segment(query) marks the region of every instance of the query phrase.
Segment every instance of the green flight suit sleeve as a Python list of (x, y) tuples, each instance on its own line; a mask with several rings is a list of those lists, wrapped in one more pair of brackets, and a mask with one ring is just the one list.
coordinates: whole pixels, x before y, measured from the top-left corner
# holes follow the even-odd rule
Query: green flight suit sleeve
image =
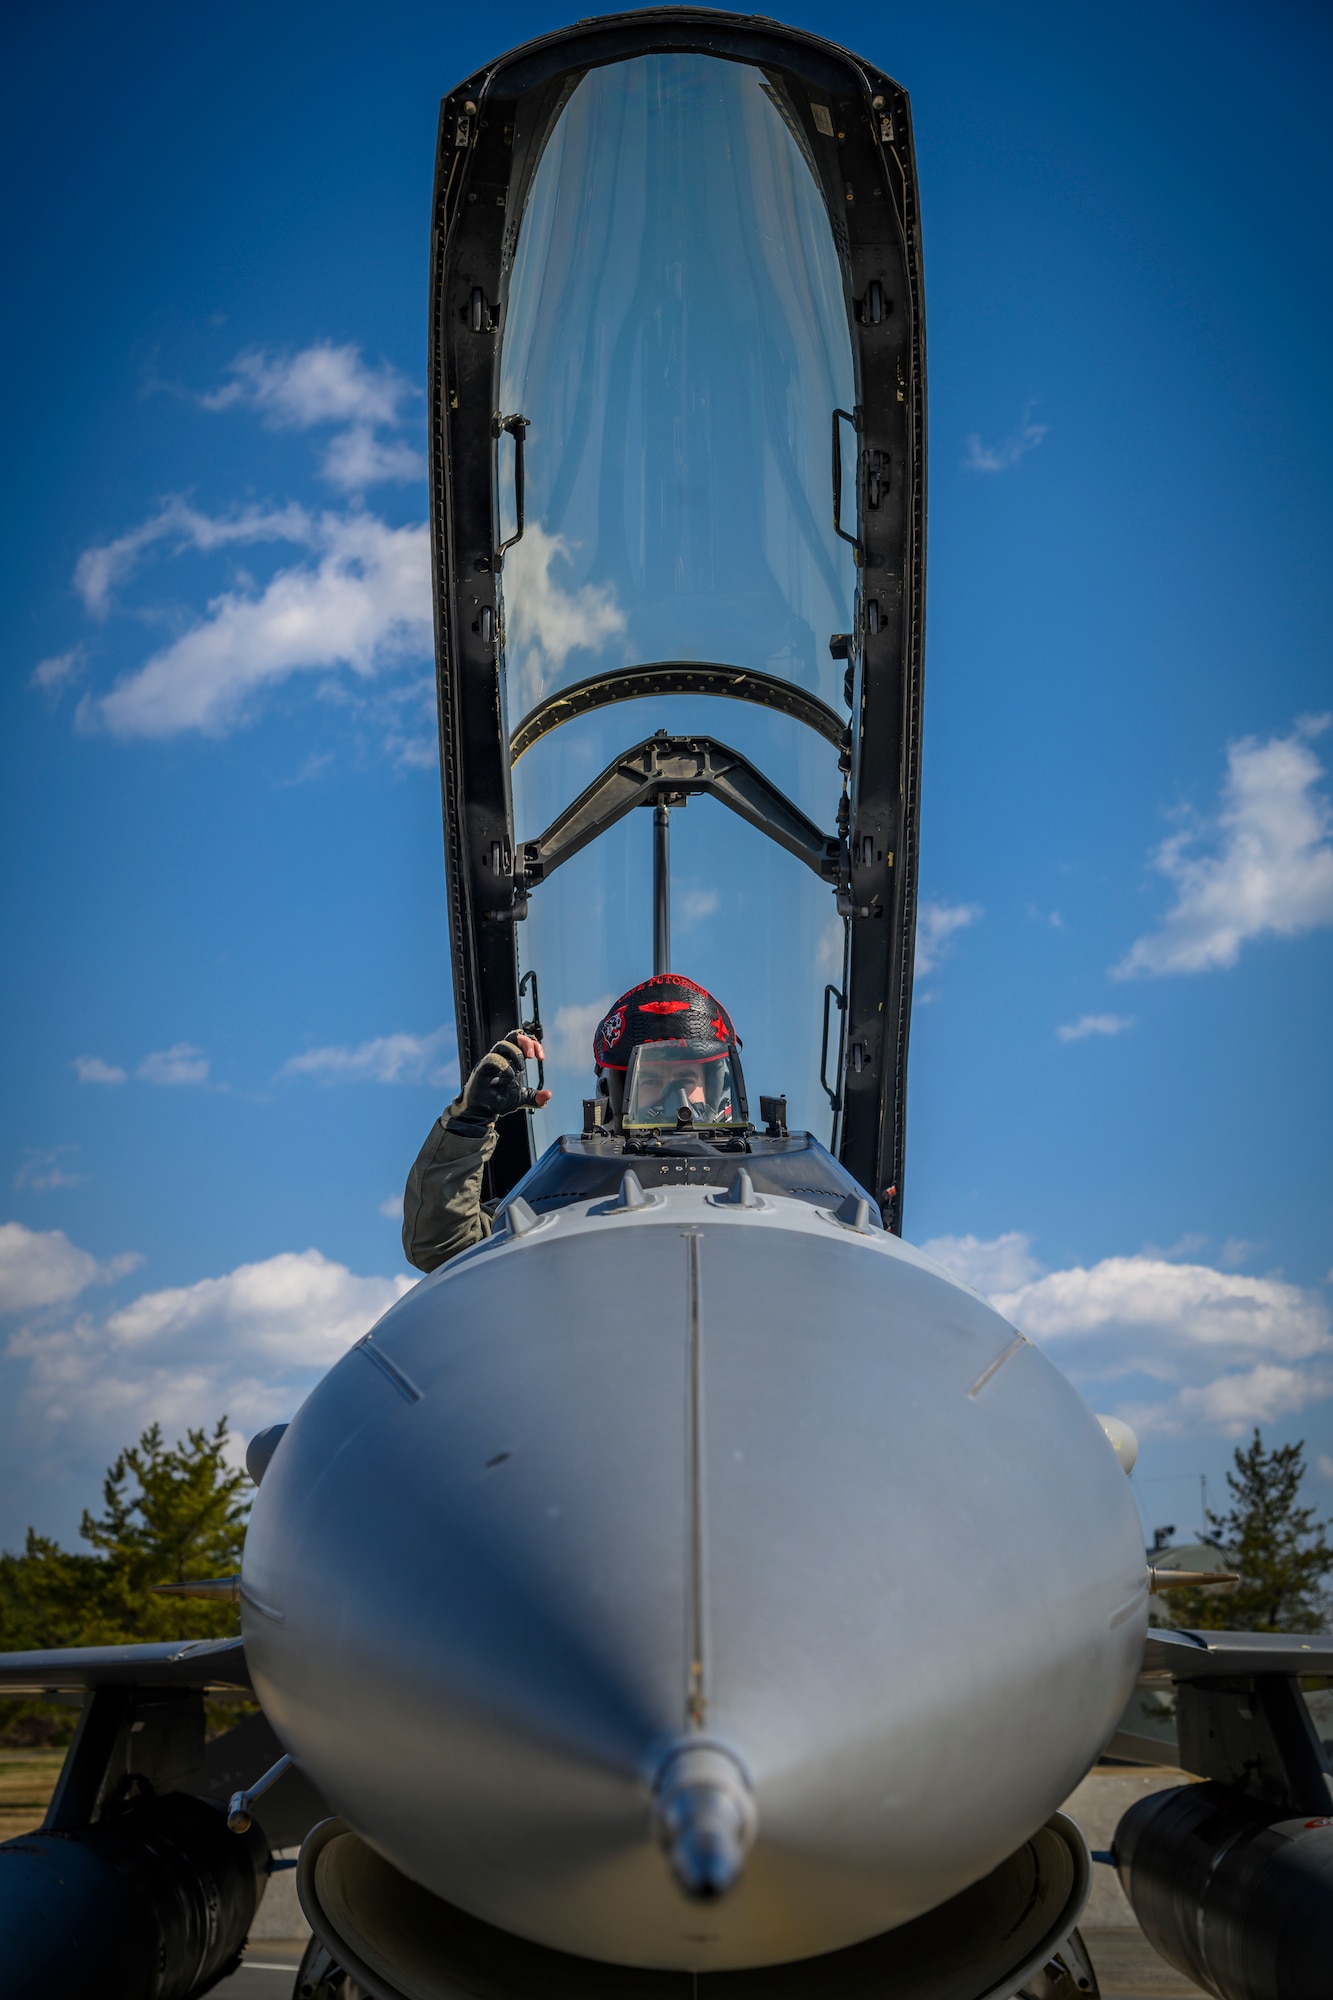
[(464, 1111), (461, 1094), (435, 1123), (410, 1172), (404, 1196), (403, 1248), (407, 1261), (428, 1274), (465, 1249), (490, 1235), (492, 1203), (481, 1203), (482, 1171), (496, 1148), (497, 1134), (493, 1124), (481, 1134), (461, 1134), (447, 1130), (448, 1119)]

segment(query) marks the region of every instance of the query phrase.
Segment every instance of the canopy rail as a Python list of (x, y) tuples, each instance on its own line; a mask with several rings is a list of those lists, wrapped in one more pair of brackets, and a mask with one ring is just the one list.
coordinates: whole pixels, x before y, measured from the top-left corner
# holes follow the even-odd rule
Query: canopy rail
[(843, 889), (848, 867), (844, 842), (822, 830), (744, 756), (708, 736), (670, 736), (664, 729), (628, 749), (611, 762), (536, 840), (521, 843), (515, 859), (515, 915), (525, 913), (527, 893), (636, 807), (677, 805), (693, 794), (712, 797), (789, 852), (837, 890)]
[(786, 714), (814, 730), (850, 760), (851, 726), (816, 696), (798, 685), (764, 673), (713, 662), (667, 661), (628, 666), (594, 675), (552, 694), (527, 714), (509, 740), (511, 766), (545, 735), (577, 717), (615, 702), (679, 694), (712, 696), (746, 701)]

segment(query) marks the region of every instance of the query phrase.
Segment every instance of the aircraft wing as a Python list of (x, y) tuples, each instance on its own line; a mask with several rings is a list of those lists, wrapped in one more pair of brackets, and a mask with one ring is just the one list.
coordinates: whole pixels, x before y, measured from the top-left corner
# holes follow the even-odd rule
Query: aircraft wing
[(1150, 1628), (1146, 1640), (1141, 1679), (1152, 1682), (1185, 1679), (1191, 1680), (1249, 1674), (1316, 1675), (1333, 1674), (1333, 1634), (1296, 1634)]
[[(89, 1690), (106, 1685), (201, 1687), (215, 1691), (252, 1689), (241, 1637), (199, 1641), (171, 1641), (137, 1645), (42, 1650), (0, 1654), (0, 1696), (14, 1697)], [(1282, 1634), (1151, 1628), (1145, 1642), (1141, 1684), (1257, 1673), (1333, 1676), (1333, 1634)]]
[[(276, 1763), (285, 1749), (262, 1712), (245, 1716), (224, 1734), (205, 1740), (202, 1706), (161, 1700), (165, 1690), (250, 1696), (252, 1685), (241, 1638), (0, 1653), (0, 1698), (84, 1694), (83, 1719), (68, 1756), (46, 1826), (79, 1827), (91, 1821), (109, 1769), (127, 1767), (149, 1774), (162, 1791), (182, 1791), (223, 1805)], [(256, 1814), (271, 1849), (298, 1848), (313, 1825), (329, 1817), (329, 1807), (300, 1770), (292, 1766), (266, 1792)], [(133, 1720), (138, 1733), (125, 1735)]]
[(1181, 1747), (1178, 1688), (1181, 1682), (1201, 1691), (1209, 1684), (1247, 1676), (1269, 1677), (1268, 1686), (1301, 1677), (1333, 1674), (1333, 1634), (1287, 1634), (1150, 1628), (1146, 1638), (1139, 1681), (1103, 1754), (1129, 1761), (1179, 1768), (1190, 1751)]
[(209, 1691), (250, 1692), (252, 1686), (241, 1637), (218, 1639), (0, 1653), (0, 1698), (88, 1691), (110, 1686), (200, 1688)]

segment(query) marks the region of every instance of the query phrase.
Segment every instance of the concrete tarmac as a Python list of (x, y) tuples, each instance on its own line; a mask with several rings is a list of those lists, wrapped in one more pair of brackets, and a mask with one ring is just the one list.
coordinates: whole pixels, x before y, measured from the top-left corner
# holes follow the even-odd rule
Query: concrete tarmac
[(215, 2000), (293, 2000), (296, 1973), (308, 1940), (256, 1940), (250, 1944), (243, 1967), (210, 1991)]

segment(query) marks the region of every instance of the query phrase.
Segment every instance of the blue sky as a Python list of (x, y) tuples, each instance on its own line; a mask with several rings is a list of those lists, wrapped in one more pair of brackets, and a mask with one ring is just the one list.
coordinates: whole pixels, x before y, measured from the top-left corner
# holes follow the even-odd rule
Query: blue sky
[[(318, 1372), (410, 1281), (389, 1207), (453, 1076), (421, 480), (427, 231), (438, 98), (486, 56), (562, 22), (555, 10), (236, 5), (226, 25), (180, 8), (57, 6), (8, 18), (4, 69), (9, 411), (0, 633), (6, 933), (0, 1186), (0, 1543), (29, 1523), (70, 1536), (110, 1454), (155, 1415), (177, 1428), (229, 1411), (240, 1434), (289, 1411)], [(1333, 1018), (1330, 605), (1330, 20), (1314, 6), (1123, 6), (1112, 15), (958, 5), (786, 13), (880, 62), (913, 94), (925, 230), (931, 429), (923, 945), (912, 1055), (906, 1234), (937, 1246), (1067, 1366), (1096, 1407), (1128, 1410), (1145, 1441), (1136, 1480), (1146, 1521), (1198, 1525), (1197, 1474), (1217, 1490), (1239, 1430), (1309, 1441), (1314, 1501), (1333, 1511), (1329, 1018)]]

